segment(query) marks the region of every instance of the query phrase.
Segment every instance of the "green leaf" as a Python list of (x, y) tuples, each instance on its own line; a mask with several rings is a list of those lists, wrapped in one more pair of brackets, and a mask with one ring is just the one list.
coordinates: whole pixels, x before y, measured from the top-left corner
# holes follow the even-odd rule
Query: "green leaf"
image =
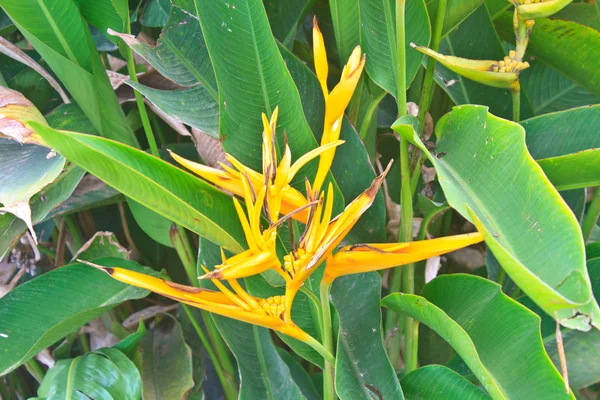
[(521, 72), (519, 78), (522, 87), (525, 91), (531, 103), (534, 115), (539, 115), (551, 112), (560, 111), (591, 104), (600, 103), (600, 99), (596, 96), (551, 67), (541, 62), (530, 60), (531, 67)]
[[(451, 32), (440, 44), (440, 53), (448, 55), (477, 60), (502, 60), (505, 55), (505, 51), (492, 22), (489, 14), (485, 6), (481, 6), (474, 12), (456, 29)], [(437, 63), (434, 77), (439, 86), (447, 93), (455, 104), (482, 104), (488, 106), (492, 114), (504, 118), (512, 118), (512, 99), (509, 90), (484, 85), (465, 78), (451, 71), (439, 63)], [(521, 114), (524, 119), (532, 114), (523, 91), (521, 92), (522, 99), (521, 104)]]
[(175, 318), (168, 314), (161, 314), (157, 322), (140, 341), (140, 345), (142, 356), (143, 399), (148, 400), (177, 399), (185, 398), (185, 394), (193, 387), (194, 383), (192, 377), (192, 356), (190, 348), (185, 342), (181, 327)]
[(314, 383), (306, 371), (302, 366), (290, 353), (279, 347), (276, 348), (278, 354), (287, 365), (294, 380), (299, 387), (304, 397), (308, 400), (321, 400), (322, 398), (315, 387)]
[[(289, 369), (277, 352), (270, 334), (269, 330), (221, 316), (213, 315), (212, 317), (223, 338), (227, 343), (237, 361), (241, 385), (240, 390), (240, 399), (267, 399), (271, 400), (286, 399), (298, 399), (303, 398), (301, 390), (294, 381)], [(211, 243), (201, 238), (200, 242), (199, 261), (210, 269), (221, 262), (218, 246)], [(200, 284), (204, 287), (214, 288), (212, 283), (202, 280)]]
[[(30, 202), (32, 221), (34, 225), (43, 221), (52, 209), (69, 198), (84, 175), (85, 171), (79, 168), (70, 168), (63, 173), (51, 184), (46, 187), (32, 198)], [(0, 216), (0, 259), (4, 258), (8, 252), (18, 241), (27, 229), (26, 223), (19, 219), (12, 214), (7, 213)]]
[[(192, 377), (195, 384), (188, 394), (188, 400), (198, 399), (202, 399), (203, 392), (206, 393), (204, 389), (206, 384), (211, 385), (208, 381), (207, 371), (208, 367), (206, 363), (210, 362), (207, 358), (206, 350), (191, 321), (182, 309), (181, 305), (178, 310), (178, 320), (181, 326), (186, 344), (190, 347), (192, 359)], [(202, 315), (201, 310), (194, 308), (189, 308), (196, 321), (202, 321)], [(206, 398), (211, 398), (209, 394), (206, 394)], [(216, 384), (221, 391), (219, 382)], [(217, 377), (213, 378), (218, 381)]]
[[(446, 11), (444, 18), (444, 23), (442, 31), (442, 37), (446, 36), (452, 31), (471, 14), (483, 4), (485, 0), (447, 0)], [(428, 0), (426, 2), (431, 21), (435, 21), (439, 4), (439, 0)]]
[(291, 45), (297, 30), (298, 25), (302, 20), (302, 18), (310, 11), (316, 0), (289, 0), (285, 1), (266, 1), (264, 5), (270, 23), (271, 29), (275, 38), (286, 45)]
[(134, 218), (142, 230), (155, 241), (167, 247), (173, 247), (173, 244), (171, 240), (170, 232), (173, 224), (169, 219), (165, 218), (158, 214), (143, 206), (139, 203), (131, 199), (127, 199), (127, 203)]
[(150, 0), (146, 2), (140, 18), (140, 23), (145, 26), (150, 27), (160, 27), (164, 26), (167, 20), (169, 11), (171, 4), (169, 0)]
[[(0, 376), (4, 375), (74, 330), (126, 300), (141, 298), (147, 295), (148, 291), (124, 284), (114, 280), (102, 272), (81, 264), (73, 264), (49, 272), (15, 288), (0, 300), (0, 329), (3, 352), (0, 362)], [(98, 264), (125, 268), (145, 273), (152, 271), (131, 261), (113, 258), (104, 258), (94, 261)], [(40, 310), (40, 304), (44, 304), (44, 309)]]
[(577, 220), (538, 166), (527, 152), (525, 145), (525, 132), (521, 125), (492, 116), (484, 106), (458, 106), (440, 120), (436, 127), (437, 142), (434, 155), (430, 154), (413, 130), (401, 129), (400, 133), (423, 151), (434, 165), (449, 204), (465, 217), (476, 224), (485, 237), (487, 245), (516, 284), (550, 315), (554, 316), (566, 327), (587, 331), (592, 325), (600, 327), (600, 310), (591, 292), (590, 282), (586, 271), (583, 241)]
[(221, 245), (226, 249), (236, 252), (241, 251), (244, 237), (230, 197), (199, 179), (168, 163), (131, 147), (103, 138), (71, 132), (59, 131), (39, 126), (40, 132), (49, 145), (71, 161), (81, 166), (125, 195), (153, 211)]
[[(396, 43), (395, 2), (391, 0), (366, 0), (360, 2), (361, 43), (363, 50), (368, 56), (366, 67), (367, 72), (373, 81), (396, 98), (396, 83), (397, 47)], [(427, 11), (424, 0), (406, 1), (405, 15), (406, 25), (405, 29), (406, 41), (405, 51), (406, 59), (406, 82), (407, 86), (413, 81), (423, 59), (423, 55), (410, 47), (411, 42), (420, 46), (428, 46), (431, 36), (431, 30)]]
[(430, 399), (443, 400), (484, 400), (490, 398), (483, 391), (456, 372), (446, 367), (439, 365), (427, 365), (413, 371), (401, 379), (401, 384), (406, 400), (426, 400)]
[[(587, 89), (595, 95), (600, 97), (600, 70), (594, 66), (600, 62), (600, 31), (572, 22), (555, 19), (542, 18), (536, 20), (535, 29), (532, 30), (527, 50), (527, 54), (532, 56), (564, 74), (570, 79)], [(495, 22), (498, 32), (505, 41), (514, 41), (512, 15), (501, 15)]]
[(130, 334), (112, 347), (124, 353), (128, 358), (132, 359), (138, 347), (139, 341), (143, 338), (146, 333), (146, 328), (144, 322), (140, 319), (137, 331)]
[(39, 399), (87, 399), (91, 398), (98, 399), (139, 399), (141, 395), (141, 383), (140, 374), (134, 363), (121, 352), (113, 348), (103, 348), (76, 358), (58, 361), (54, 367), (50, 369), (44, 378), (38, 390)]
[(129, 259), (129, 251), (119, 244), (118, 240), (114, 234), (110, 232), (96, 232), (93, 237), (82, 246), (73, 257), (73, 260), (81, 260), (92, 261), (98, 258), (109, 257), (114, 258)]
[[(126, 31), (127, 21), (129, 17), (128, 0), (98, 0), (92, 1), (78, 0), (74, 0), (81, 14), (85, 19), (89, 23), (98, 29), (106, 37), (108, 28), (120, 32)], [(116, 44), (117, 40), (108, 36)]]
[(600, 30), (600, 10), (598, 10), (594, 4), (578, 3), (571, 3), (552, 16), (553, 19), (560, 19), (575, 22), (579, 24), (588, 26), (596, 30)]
[(162, 90), (151, 88), (136, 82), (128, 81), (126, 83), (139, 92), (158, 108), (170, 116), (177, 120), (201, 131), (218, 140), (219, 124), (219, 107), (217, 102), (209, 91), (203, 86), (199, 85), (180, 90)]
[(155, 47), (153, 48), (129, 35), (119, 35), (132, 49), (147, 61), (164, 76), (183, 86), (193, 86), (200, 84), (213, 96), (214, 101), (218, 101), (217, 88), (213, 70), (197, 17), (177, 7), (171, 7), (168, 20), (158, 39)]
[(384, 307), (403, 312), (430, 327), (452, 345), (493, 399), (574, 399), (573, 394), (566, 394), (562, 377), (552, 364), (544, 350), (540, 337), (539, 318), (534, 314), (501, 292), (500, 286), (483, 278), (471, 275), (455, 274), (439, 276), (425, 286), (422, 293), (424, 297), (407, 294), (391, 294), (381, 301)]
[(532, 157), (537, 160), (546, 175), (557, 189), (565, 190), (600, 185), (600, 138), (595, 128), (600, 122), (600, 105), (584, 107), (548, 114), (520, 122), (526, 131), (526, 142), (528, 150)]
[(334, 33), (337, 47), (340, 67), (345, 65), (353, 50), (360, 43), (359, 12), (359, 2), (356, 0), (330, 0), (329, 5)]
[[(210, 0), (196, 0), (202, 30), (219, 85), (220, 133), (224, 150), (235, 157), (244, 164), (256, 170), (261, 170), (262, 148), (262, 130), (261, 113), (271, 115), (275, 108), (279, 106), (279, 114), (276, 140), (282, 149), (285, 131), (294, 159), (315, 148), (317, 144), (304, 115), (299, 94), (281, 56), (271, 32), (262, 2), (258, 0), (240, 0), (233, 2), (216, 4)], [(316, 171), (316, 164), (312, 163), (304, 169), (307, 176), (313, 176)], [(304, 188), (304, 179), (297, 179), (301, 184)]]
[(403, 399), (402, 389), (384, 347), (381, 329), (381, 310), (379, 305), (380, 301), (381, 280), (377, 272), (345, 276), (335, 280), (331, 290), (331, 299), (339, 315), (339, 333), (336, 352), (335, 381), (337, 394), (342, 398), (355, 399), (363, 398), (368, 399)]
[(48, 64), (73, 97), (101, 135), (138, 147), (137, 139), (127, 123), (125, 116), (113, 91), (98, 53), (94, 45), (88, 26), (82, 18), (74, 2), (70, 0), (58, 0), (49, 7), (43, 0), (8, 0), (2, 2), (2, 6), (21, 32)]

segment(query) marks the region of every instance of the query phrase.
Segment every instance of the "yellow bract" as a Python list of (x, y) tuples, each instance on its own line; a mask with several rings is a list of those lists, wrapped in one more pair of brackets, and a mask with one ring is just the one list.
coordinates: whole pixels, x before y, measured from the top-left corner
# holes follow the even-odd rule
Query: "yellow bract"
[[(340, 81), (330, 93), (327, 88), (328, 66), (324, 42), (315, 20), (313, 35), (316, 73), (324, 95), (326, 106), (322, 139), (319, 147), (299, 157), (292, 164), (292, 152), (286, 142), (279, 163), (276, 150), (277, 107), (269, 119), (263, 114), (262, 172), (257, 172), (242, 164), (230, 155), (226, 155), (230, 165), (221, 165), (221, 170), (200, 165), (172, 154), (177, 161), (206, 180), (244, 200), (245, 210), (235, 196), (233, 202), (248, 245), (248, 249), (227, 259), (222, 251), (222, 263), (199, 278), (212, 280), (219, 292), (179, 285), (141, 274), (118, 268), (101, 268), (115, 279), (153, 291), (181, 302), (219, 314), (279, 331), (309, 344), (326, 357), (332, 357), (318, 342), (295, 325), (290, 317), (294, 298), (304, 283), (323, 261), (327, 259), (324, 282), (329, 283), (338, 276), (381, 269), (414, 262), (455, 250), (483, 240), (478, 233), (411, 243), (363, 244), (346, 247), (334, 255), (335, 250), (363, 214), (372, 204), (391, 165), (337, 216), (333, 217), (334, 193), (333, 186), (330, 182), (325, 192), (321, 190), (334, 158), (336, 147), (343, 143), (339, 138), (344, 112), (350, 101), (364, 67), (365, 59), (357, 45), (342, 72)], [(285, 282), (285, 294), (264, 299), (253, 297), (235, 280), (264, 272), (272, 268), (281, 275)], [(279, 225), (293, 217), (306, 225), (303, 233), (297, 241), (292, 237), (292, 250), (283, 257), (283, 265), (277, 255), (276, 246)], [(305, 164), (318, 157), (319, 161), (318, 171), (312, 184), (306, 179), (306, 196), (289, 184)], [(480, 73), (493, 75), (509, 82), (516, 80), (517, 72), (492, 72), (494, 62), (473, 62), (465, 60), (464, 68)], [(513, 71), (526, 66), (505, 61), (504, 69)], [(447, 62), (455, 61), (440, 55)], [(432, 55), (428, 49), (420, 50)], [(221, 280), (227, 281), (228, 287)]]
[(572, 0), (512, 0), (511, 2), (515, 5), (517, 12), (518, 18), (522, 20), (531, 20), (548, 17), (558, 12), (572, 2)]

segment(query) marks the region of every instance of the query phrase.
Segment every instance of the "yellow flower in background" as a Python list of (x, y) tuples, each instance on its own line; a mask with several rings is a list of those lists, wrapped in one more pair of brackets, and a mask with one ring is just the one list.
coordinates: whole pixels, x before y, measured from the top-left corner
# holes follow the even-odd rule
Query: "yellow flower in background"
[(572, 0), (509, 0), (515, 6), (519, 20), (530, 20), (548, 17), (558, 12), (572, 2)]
[(529, 63), (520, 61), (515, 51), (510, 51), (508, 55), (502, 61), (484, 60), (472, 60), (458, 57), (443, 55), (425, 47), (417, 46), (411, 43), (411, 47), (433, 58), (452, 71), (473, 81), (490, 86), (501, 88), (515, 89), (519, 85), (518, 81), (519, 73), (523, 70), (529, 67)]

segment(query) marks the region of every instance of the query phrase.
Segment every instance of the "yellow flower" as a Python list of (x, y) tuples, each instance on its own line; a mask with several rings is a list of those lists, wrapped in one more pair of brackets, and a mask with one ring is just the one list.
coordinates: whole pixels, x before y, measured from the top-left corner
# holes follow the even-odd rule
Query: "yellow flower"
[(303, 208), (308, 205), (308, 201), (301, 192), (290, 186), (290, 182), (302, 167), (315, 158), (332, 149), (344, 143), (344, 141), (336, 140), (319, 147), (303, 155), (295, 162), (291, 164), (291, 150), (286, 143), (281, 162), (277, 166), (274, 139), (279, 107), (276, 107), (269, 122), (265, 114), (261, 114), (264, 128), (262, 149), (263, 157), (263, 174), (257, 172), (245, 166), (232, 156), (226, 153), (226, 157), (233, 167), (221, 164), (221, 170), (190, 161), (172, 153), (171, 154), (175, 160), (201, 177), (222, 189), (242, 197), (246, 196), (245, 182), (249, 184), (251, 188), (261, 188), (266, 186), (265, 201), (268, 211), (267, 217), (271, 223), (277, 222), (280, 213), (288, 214), (294, 212), (293, 218), (305, 223), (308, 217), (308, 210)]
[(516, 7), (518, 18), (522, 20), (530, 20), (548, 17), (558, 12), (572, 2), (572, 0), (511, 0), (510, 2)]
[(291, 322), (291, 308), (294, 298), (306, 279), (313, 273), (323, 260), (330, 256), (334, 250), (348, 233), (362, 215), (371, 205), (392, 163), (390, 163), (385, 172), (373, 181), (370, 187), (349, 204), (342, 213), (332, 219), (332, 211), (334, 199), (332, 185), (329, 185), (326, 196), (321, 192), (318, 205), (312, 209), (307, 226), (297, 246), (288, 255), (284, 256), (284, 268), (291, 278), (287, 283), (285, 296), (286, 304), (286, 309), (283, 320)]
[(516, 51), (511, 51), (502, 61), (482, 60), (472, 60), (458, 57), (443, 55), (425, 47), (417, 46), (411, 43), (411, 47), (435, 59), (443, 65), (454, 72), (476, 82), (495, 87), (514, 89), (518, 86), (518, 77), (520, 72), (529, 67), (529, 63), (520, 61), (516, 57)]
[(341, 249), (332, 257), (328, 258), (323, 279), (326, 283), (331, 283), (334, 279), (340, 276), (390, 268), (413, 263), (454, 251), (461, 248), (483, 241), (483, 235), (478, 232), (467, 234), (445, 237), (422, 241), (403, 243), (363, 244), (348, 246)]
[(285, 302), (282, 296), (275, 296), (264, 299), (252, 296), (246, 292), (236, 280), (227, 280), (233, 291), (217, 280), (213, 280), (219, 291), (182, 285), (129, 270), (116, 267), (106, 267), (81, 260), (77, 261), (91, 266), (105, 272), (114, 279), (138, 287), (149, 290), (182, 303), (220, 315), (278, 331), (282, 333), (311, 345), (325, 357), (330, 358), (330, 354), (323, 352), (322, 346), (313, 338), (293, 323), (284, 321), (282, 317), (285, 311)]
[[(313, 21), (313, 46), (315, 70), (324, 95), (326, 107), (323, 134), (321, 140), (321, 147), (339, 139), (344, 112), (348, 105), (355, 90), (365, 65), (365, 55), (362, 55), (360, 46), (356, 46), (342, 72), (340, 81), (330, 93), (327, 88), (328, 64), (324, 41), (315, 17)], [(318, 171), (312, 186), (313, 193), (319, 193), (333, 161), (336, 149), (330, 149), (320, 156)]]

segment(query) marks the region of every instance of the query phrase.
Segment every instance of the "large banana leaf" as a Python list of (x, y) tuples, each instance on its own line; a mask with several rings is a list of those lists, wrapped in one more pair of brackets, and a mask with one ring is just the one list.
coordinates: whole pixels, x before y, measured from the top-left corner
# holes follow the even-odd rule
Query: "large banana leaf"
[(339, 314), (339, 333), (337, 343), (335, 375), (336, 393), (343, 399), (404, 399), (401, 387), (391, 363), (385, 351), (381, 327), (381, 314), (380, 303), (381, 279), (377, 273), (369, 273), (345, 276), (335, 280), (331, 290), (331, 299)]
[(235, 252), (241, 251), (244, 237), (230, 197), (212, 186), (186, 172), (144, 152), (114, 141), (94, 136), (71, 132), (58, 131), (37, 124), (36, 128), (47, 143), (68, 159), (87, 170), (128, 197), (166, 218), (216, 242), (225, 248)]
[(274, 37), (278, 40), (286, 45), (292, 45), (297, 28), (303, 17), (310, 11), (316, 0), (288, 0), (286, 1), (268, 1), (264, 3)]
[(454, 371), (446, 367), (439, 365), (427, 365), (413, 371), (402, 378), (401, 384), (407, 400), (426, 400), (430, 399), (443, 400), (484, 400), (490, 398), (482, 390)]
[(133, 146), (139, 145), (128, 123), (110, 84), (86, 23), (81, 16), (73, 0), (57, 0), (50, 2), (39, 0), (6, 0), (1, 3), (2, 7), (22, 33), (44, 59), (68, 90), (100, 134)]
[(526, 151), (524, 130), (520, 125), (494, 116), (484, 106), (458, 106), (440, 120), (436, 127), (437, 142), (434, 153), (430, 153), (409, 125), (399, 125), (398, 131), (423, 151), (434, 165), (449, 204), (477, 226), (484, 235), (486, 243), (513, 281), (547, 313), (557, 318), (563, 326), (588, 331), (592, 325), (600, 328), (600, 310), (593, 296), (585, 265), (584, 244), (577, 220), (540, 168)]
[(332, 22), (338, 54), (339, 61), (339, 65), (344, 66), (355, 46), (359, 45), (360, 40), (359, 15), (359, 2), (355, 0), (329, 0), (329, 7), (331, 12)]
[[(52, 271), (15, 288), (0, 300), (0, 330), (2, 342), (3, 354), (0, 360), (0, 375), (6, 374), (44, 349), (91, 320), (124, 301), (143, 297), (147, 295), (148, 291), (133, 287), (116, 281), (100, 271), (81, 264), (73, 264)], [(125, 268), (145, 273), (154, 273), (150, 269), (141, 267), (137, 263), (117, 258), (101, 258), (94, 261), (98, 264)]]
[(576, 108), (559, 112), (548, 114), (521, 122), (526, 131), (526, 142), (529, 153), (540, 165), (546, 175), (557, 189), (564, 190), (600, 185), (600, 137), (599, 133), (600, 115), (600, 105)]
[[(397, 89), (397, 71), (395, 67), (398, 63), (397, 58), (396, 23), (395, 1), (389, 0), (364, 0), (360, 2), (361, 43), (364, 52), (368, 55), (368, 61), (366, 65), (366, 69), (371, 79), (381, 87), (396, 97)], [(431, 36), (431, 30), (427, 10), (423, 0), (406, 1), (405, 8), (405, 29), (406, 41), (405, 45), (406, 67), (406, 82), (407, 88), (415, 77), (424, 56), (410, 47), (411, 42), (420, 46), (428, 46)]]
[[(442, 38), (448, 34), (462, 22), (479, 7), (484, 4), (484, 0), (447, 0), (446, 11), (444, 18), (444, 23), (442, 31)], [(427, 7), (431, 20), (434, 21), (437, 16), (437, 12), (439, 5), (439, 0), (426, 0)]]
[(500, 286), (483, 278), (471, 275), (454, 274), (440, 276), (425, 286), (421, 296), (402, 294), (393, 294), (383, 299), (382, 304), (390, 309), (403, 312), (423, 323), (435, 331), (454, 348), (493, 399), (574, 399), (573, 393), (565, 393), (565, 385), (561, 376), (546, 354), (540, 336), (539, 317), (501, 292)]

